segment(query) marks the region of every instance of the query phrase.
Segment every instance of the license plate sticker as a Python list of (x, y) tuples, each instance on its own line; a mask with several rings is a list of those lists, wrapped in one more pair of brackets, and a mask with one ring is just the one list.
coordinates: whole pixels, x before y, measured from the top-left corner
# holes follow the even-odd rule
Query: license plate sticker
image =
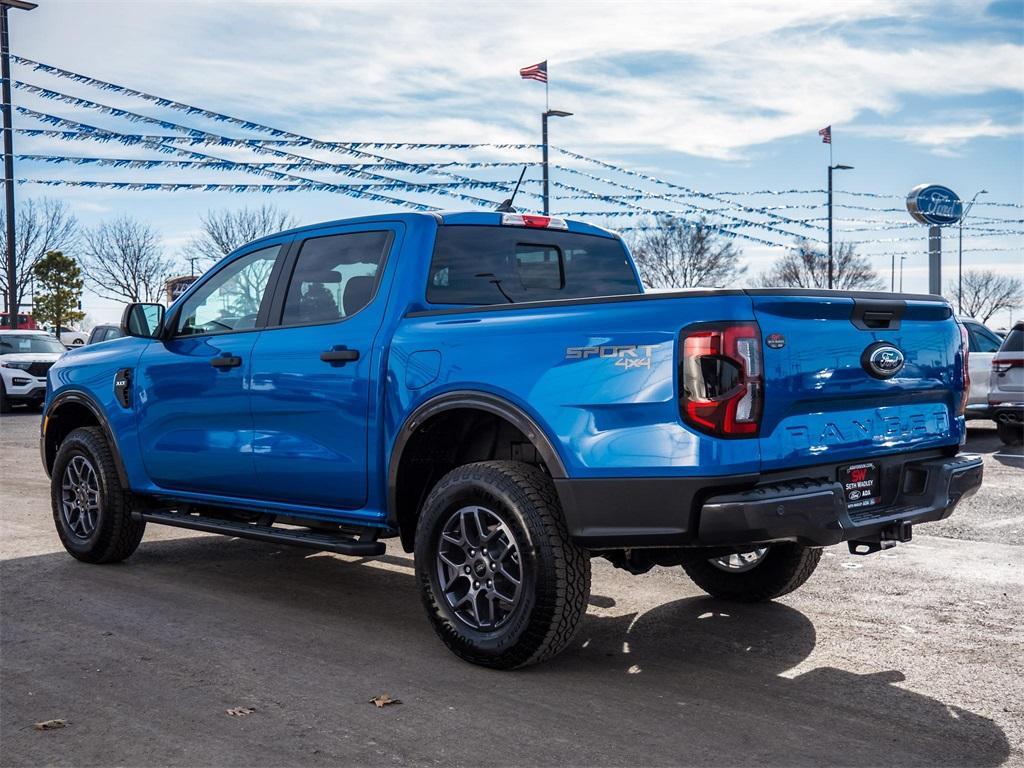
[(839, 481), (843, 487), (847, 507), (851, 509), (874, 506), (881, 502), (880, 483), (878, 465), (874, 463), (862, 463), (839, 468)]

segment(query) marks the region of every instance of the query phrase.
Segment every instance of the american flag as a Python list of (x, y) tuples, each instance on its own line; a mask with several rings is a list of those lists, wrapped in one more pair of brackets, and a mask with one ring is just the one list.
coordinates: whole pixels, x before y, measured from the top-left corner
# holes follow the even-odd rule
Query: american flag
[(831, 124), (819, 130), (818, 133), (822, 138), (822, 142), (827, 144), (831, 144), (832, 140), (831, 131)]
[(521, 78), (536, 80), (544, 83), (548, 83), (547, 66), (546, 60), (536, 64), (522, 68), (519, 71)]

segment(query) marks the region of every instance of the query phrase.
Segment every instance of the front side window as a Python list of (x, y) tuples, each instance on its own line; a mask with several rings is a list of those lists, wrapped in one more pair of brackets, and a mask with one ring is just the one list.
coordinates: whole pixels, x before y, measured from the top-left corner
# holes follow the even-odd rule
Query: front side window
[(372, 231), (323, 236), (306, 240), (299, 252), (286, 296), (282, 320), (282, 325), (295, 325), (333, 322), (352, 316), (368, 304), (375, 292), (379, 275), (392, 235), (391, 231)]
[(177, 335), (189, 335), (217, 333), (255, 328), (258, 312), (269, 282), (273, 267), (281, 246), (276, 245), (250, 253), (239, 258), (218, 272), (187, 299), (180, 313), (177, 328)]
[(434, 304), (482, 305), (634, 294), (641, 291), (622, 242), (614, 238), (551, 230), (529, 231), (510, 227), (447, 225), (439, 228), (427, 283), (426, 300)]

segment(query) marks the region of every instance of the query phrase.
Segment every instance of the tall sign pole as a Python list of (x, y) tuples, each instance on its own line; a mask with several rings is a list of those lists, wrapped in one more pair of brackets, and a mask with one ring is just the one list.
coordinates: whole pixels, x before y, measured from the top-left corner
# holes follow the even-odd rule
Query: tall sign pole
[(3, 131), (6, 237), (7, 308), (11, 328), (16, 330), (19, 304), (17, 284), (14, 178), (13, 135), (10, 78), (9, 26), (8, 13), (9, 8), (33, 10), (38, 4), (21, 0), (0, 0), (0, 74), (2, 74), (2, 109)]
[(942, 227), (934, 225), (929, 227), (929, 293), (936, 295), (941, 295), (942, 291), (941, 264), (942, 242)]

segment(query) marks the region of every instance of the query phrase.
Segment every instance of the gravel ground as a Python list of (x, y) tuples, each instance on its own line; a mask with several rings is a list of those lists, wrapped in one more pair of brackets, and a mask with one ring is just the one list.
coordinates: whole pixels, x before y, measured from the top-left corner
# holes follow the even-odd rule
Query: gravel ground
[[(417, 764), (462, 765), (1024, 765), (1024, 635), (1020, 623), (1024, 580), (1024, 489), (1021, 451), (1002, 451), (990, 424), (971, 429), (967, 449), (985, 454), (986, 480), (982, 490), (945, 522), (917, 528), (914, 543), (862, 559), (832, 547), (805, 588), (773, 604), (739, 607), (707, 598), (677, 569), (660, 569), (636, 578), (595, 559), (593, 596), (582, 630), (569, 650), (550, 663), (515, 673), (494, 673), (458, 662), (435, 638), (422, 614), (408, 555), (393, 547), (379, 560), (359, 560), (150, 526), (140, 550), (125, 564), (100, 567), (79, 564), (63, 552), (52, 529), (46, 480), (37, 455), (38, 415), (17, 414), (0, 419), (0, 765), (256, 765)], [(368, 700), (385, 691), (403, 703), (378, 710)], [(66, 719), (63, 730), (35, 731), (33, 722)], [(227, 715), (234, 706), (255, 710), (244, 718)]]

